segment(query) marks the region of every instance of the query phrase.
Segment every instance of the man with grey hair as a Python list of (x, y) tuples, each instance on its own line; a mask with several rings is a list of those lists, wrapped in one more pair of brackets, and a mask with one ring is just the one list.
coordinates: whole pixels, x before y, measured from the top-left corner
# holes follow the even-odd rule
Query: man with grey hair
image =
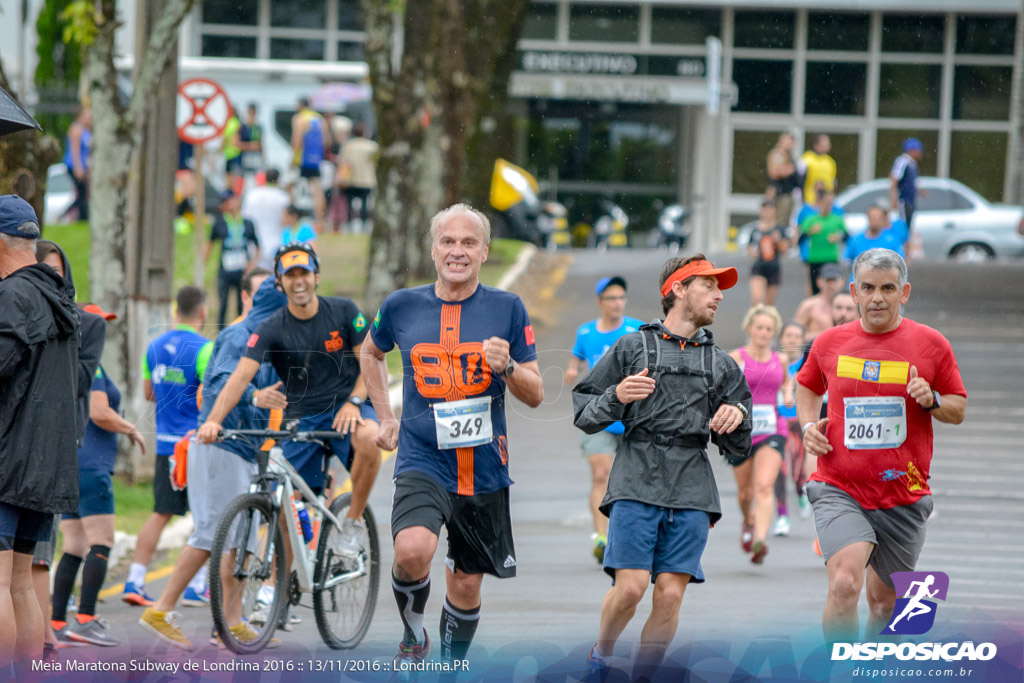
[(49, 266), (36, 261), (35, 247), (41, 231), (32, 206), (16, 195), (0, 196), (0, 614), (8, 616), (0, 621), (0, 671), (12, 661), (27, 667), (29, 659), (38, 659), (43, 651), (44, 621), (33, 587), (31, 565), (36, 542), (49, 540), (54, 513), (75, 511), (78, 501), (78, 479), (67, 472), (77, 472), (77, 371), (80, 319), (72, 285)]
[[(384, 301), (361, 348), (362, 372), (381, 421), (377, 444), (387, 450), (398, 449), (395, 471), (392, 523), (395, 557), (391, 582), (405, 630), (395, 661), (395, 670), (409, 672), (427, 657), (430, 643), (422, 623), (430, 588), (430, 569), (442, 524), (447, 527), (449, 546), (446, 562), (446, 596), (439, 626), (442, 661), (464, 660), (479, 621), (483, 573), (509, 579), (517, 573), (509, 506), (509, 454), (505, 413), (506, 390), (533, 408), (543, 401), (543, 386), (536, 357), (534, 334), (523, 302), (514, 294), (482, 285), (478, 273), (489, 252), (490, 228), (486, 215), (466, 205), (457, 204), (436, 214), (430, 223), (431, 251), (437, 274), (436, 283), (394, 292)], [(397, 345), (404, 365), (403, 412), (400, 426), (389, 404), (385, 354)]]
[[(911, 289), (904, 259), (892, 249), (870, 249), (855, 260), (850, 293), (860, 310), (861, 318), (829, 329), (817, 336), (797, 377), (796, 405), (807, 455), (817, 459), (817, 467), (806, 486), (830, 583), (822, 620), (826, 641), (852, 641), (860, 637), (857, 604), (864, 584), (870, 609), (865, 638), (881, 633), (891, 618), (896, 598), (892, 572), (914, 571), (925, 537), (925, 523), (933, 508), (928, 475), (933, 452), (933, 419), (956, 425), (964, 421), (967, 396), (951, 346), (938, 331), (901, 316), (901, 306), (908, 301)], [(827, 416), (819, 418), (822, 396), (827, 392)]]

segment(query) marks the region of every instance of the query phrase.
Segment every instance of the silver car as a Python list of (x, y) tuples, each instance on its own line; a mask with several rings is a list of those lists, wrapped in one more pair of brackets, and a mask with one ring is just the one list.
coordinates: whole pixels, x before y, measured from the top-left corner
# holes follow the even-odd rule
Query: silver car
[[(961, 261), (982, 261), (997, 258), (1024, 258), (1024, 207), (992, 204), (961, 183), (951, 179), (931, 177), (919, 177), (917, 187), (927, 191), (927, 196), (918, 195), (917, 209), (913, 217), (913, 228), (920, 236), (926, 259), (936, 260), (946, 257)], [(888, 207), (890, 180), (878, 179), (852, 187), (837, 196), (835, 204), (844, 208), (847, 231), (852, 235), (862, 233), (867, 227), (866, 211), (873, 205), (880, 204)]]

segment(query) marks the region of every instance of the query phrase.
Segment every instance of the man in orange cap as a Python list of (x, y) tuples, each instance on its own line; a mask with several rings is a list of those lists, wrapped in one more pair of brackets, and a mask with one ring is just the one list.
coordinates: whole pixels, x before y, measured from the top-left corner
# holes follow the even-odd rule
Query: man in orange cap
[(573, 391), (575, 425), (592, 434), (619, 420), (626, 426), (600, 510), (610, 517), (604, 569), (615, 581), (604, 599), (598, 640), (587, 662), (588, 673), (597, 675), (608, 669), (607, 659), (631, 618), (649, 583), (655, 583), (652, 610), (643, 631), (632, 678), (652, 677), (675, 633), (686, 585), (705, 581), (700, 562), (710, 528), (721, 518), (720, 502), (706, 446), (709, 436), (723, 453), (736, 458), (746, 457), (751, 445), (751, 392), (740, 368), (728, 354), (716, 346), (709, 330), (725, 290), (736, 285), (738, 277), (736, 268), (717, 268), (701, 254), (688, 259), (672, 258), (663, 265), (660, 278), (664, 320), (643, 325), (639, 331), (622, 336)]

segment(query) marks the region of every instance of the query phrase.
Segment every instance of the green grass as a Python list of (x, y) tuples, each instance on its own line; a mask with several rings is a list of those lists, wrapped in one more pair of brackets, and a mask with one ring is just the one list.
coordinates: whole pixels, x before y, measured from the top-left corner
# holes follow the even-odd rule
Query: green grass
[(137, 535), (145, 522), (153, 512), (153, 500), (152, 483), (148, 481), (144, 482), (127, 483), (116, 475), (113, 479), (116, 523), (117, 529), (132, 535)]

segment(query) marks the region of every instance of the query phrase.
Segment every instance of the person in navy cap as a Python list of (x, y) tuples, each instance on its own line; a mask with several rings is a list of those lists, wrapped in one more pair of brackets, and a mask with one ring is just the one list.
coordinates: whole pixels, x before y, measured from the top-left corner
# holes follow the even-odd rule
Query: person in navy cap
[(74, 511), (78, 503), (78, 480), (66, 473), (77, 471), (77, 375), (80, 317), (71, 283), (47, 265), (36, 262), (36, 243), (40, 236), (39, 221), (31, 206), (15, 194), (0, 196), (0, 615), (0, 671), (13, 661), (27, 669), (16, 673), (17, 680), (28, 676), (28, 662), (43, 655), (44, 620), (33, 589), (31, 567), (35, 543), (49, 539), (54, 513)]
[(923, 155), (923, 145), (919, 139), (911, 137), (905, 140), (903, 144), (903, 152), (895, 161), (890, 174), (890, 189), (889, 193), (890, 207), (892, 211), (899, 211), (900, 216), (905, 222), (907, 226), (908, 244), (913, 245), (914, 241), (912, 218), (916, 208), (918, 193), (923, 197), (927, 196), (927, 190), (917, 188), (917, 181), (919, 174), (918, 165)]

